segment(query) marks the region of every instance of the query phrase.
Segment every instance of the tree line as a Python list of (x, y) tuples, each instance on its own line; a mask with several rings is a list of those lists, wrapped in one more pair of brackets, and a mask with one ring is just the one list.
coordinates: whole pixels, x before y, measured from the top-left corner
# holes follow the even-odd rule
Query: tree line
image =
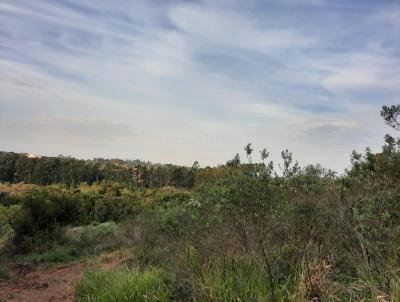
[(195, 166), (191, 168), (169, 164), (164, 165), (147, 163), (137, 160), (100, 159), (86, 160), (81, 160), (70, 157), (58, 156), (60, 157), (30, 157), (26, 154), (10, 152), (0, 152), (0, 181), (14, 183), (22, 182), (43, 185), (56, 184), (65, 184), (69, 186), (74, 186), (84, 182), (88, 184), (100, 181), (113, 181), (128, 184), (133, 186), (151, 188), (157, 188), (167, 186), (173, 186), (183, 188), (191, 188), (194, 184), (194, 171), (197, 167)]

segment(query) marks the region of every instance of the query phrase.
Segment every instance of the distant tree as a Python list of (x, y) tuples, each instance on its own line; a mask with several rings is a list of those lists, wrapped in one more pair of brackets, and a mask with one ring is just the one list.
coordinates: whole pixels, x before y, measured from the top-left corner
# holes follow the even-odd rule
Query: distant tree
[(260, 150), (261, 159), (264, 164), (265, 164), (265, 160), (268, 158), (269, 154), (269, 153), (265, 147), (261, 152)]
[(251, 154), (253, 151), (253, 149), (251, 147), (251, 143), (248, 143), (244, 149), (246, 152), (246, 154), (248, 158), (249, 163), (251, 163)]
[(394, 128), (395, 129), (400, 131), (400, 123), (398, 120), (398, 118), (400, 114), (400, 105), (393, 105), (389, 106), (383, 106), (381, 111), (381, 115), (384, 119), (386, 124)]
[(283, 169), (281, 166), (282, 174), (283, 172), (283, 177), (290, 177), (294, 175), (300, 171), (300, 169), (299, 165), (297, 161), (292, 165), (293, 160), (293, 156), (291, 152), (287, 151), (289, 150), (287, 149), (281, 152), (281, 156), (283, 160)]
[(185, 186), (185, 169), (182, 167), (174, 166), (172, 170), (171, 179), (171, 184), (176, 187), (181, 188)]
[(199, 162), (197, 160), (193, 163), (192, 168), (193, 169), (195, 169), (196, 170), (200, 168)]
[(241, 161), (240, 162), (240, 157), (238, 153), (236, 153), (236, 154), (233, 159), (232, 159), (228, 161), (227, 161), (226, 165), (229, 166), (235, 166), (240, 165)]

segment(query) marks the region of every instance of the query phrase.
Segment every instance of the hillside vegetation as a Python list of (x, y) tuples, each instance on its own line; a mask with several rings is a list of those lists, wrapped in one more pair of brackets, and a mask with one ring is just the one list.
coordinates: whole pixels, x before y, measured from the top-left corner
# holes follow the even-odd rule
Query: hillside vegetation
[[(260, 152), (262, 163), (252, 163), (255, 156), (250, 143), (244, 148), (248, 157), (247, 163), (242, 163), (238, 155), (224, 165), (213, 168), (201, 168), (196, 164), (189, 168), (168, 165), (118, 164), (109, 161), (79, 161), (69, 158), (51, 158), (29, 159), (24, 155), (2, 152), (0, 159), (0, 175), (3, 182), (0, 186), (0, 241), (1, 265), (0, 276), (6, 279), (14, 262), (35, 265), (62, 262), (89, 257), (108, 250), (127, 249), (130, 256), (118, 267), (110, 271), (88, 270), (75, 288), (75, 301), (211, 301), (263, 301), (400, 301), (400, 140), (387, 135), (381, 153), (373, 153), (367, 148), (364, 153), (353, 152), (351, 158), (352, 167), (342, 177), (315, 164), (300, 168), (288, 150), (282, 152), (282, 161), (279, 165), (269, 162), (267, 149)], [(383, 107), (382, 115), (387, 123), (398, 130), (397, 117), (400, 111), (400, 106)]]

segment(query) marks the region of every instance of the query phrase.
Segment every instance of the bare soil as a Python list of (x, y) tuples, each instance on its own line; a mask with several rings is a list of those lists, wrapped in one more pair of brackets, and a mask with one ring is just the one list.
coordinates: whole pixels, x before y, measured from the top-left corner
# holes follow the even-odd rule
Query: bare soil
[(111, 269), (121, 263), (127, 258), (126, 253), (120, 251), (101, 255), (91, 262), (74, 262), (62, 265), (55, 266), (50, 269), (44, 269), (34, 270), (30, 267), (25, 265), (18, 265), (13, 268), (10, 280), (0, 280), (0, 302), (6, 301), (9, 302), (50, 302), (73, 301), (73, 289), (75, 284), (82, 276), (85, 270), (89, 266), (94, 266), (106, 270)]

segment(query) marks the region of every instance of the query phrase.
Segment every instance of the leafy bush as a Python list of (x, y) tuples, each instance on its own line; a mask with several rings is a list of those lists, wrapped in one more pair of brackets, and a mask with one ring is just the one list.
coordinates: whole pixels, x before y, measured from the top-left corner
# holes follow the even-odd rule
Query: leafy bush
[(114, 222), (106, 222), (98, 225), (93, 225), (74, 227), (68, 227), (65, 231), (65, 240), (69, 243), (76, 244), (84, 242), (85, 243), (92, 243), (90, 244), (98, 243), (104, 240), (108, 237), (113, 235), (116, 232), (117, 226)]
[(137, 213), (137, 206), (136, 202), (128, 198), (118, 197), (102, 196), (101, 198), (97, 198), (94, 205), (93, 211), (94, 221), (103, 222), (111, 220), (118, 221), (128, 217), (133, 216)]
[(156, 208), (157, 217), (156, 217), (158, 225), (160, 231), (176, 235), (181, 235), (191, 228), (193, 223), (197, 220), (199, 215), (198, 211), (190, 207), (184, 206), (168, 205), (170, 206), (160, 206)]
[(188, 201), (190, 197), (190, 192), (186, 191), (172, 187), (165, 187), (155, 191), (155, 201), (162, 204), (172, 202), (182, 203)]
[(96, 225), (92, 225), (75, 227), (67, 227), (63, 237), (61, 243), (74, 247), (78, 250), (80, 254), (86, 255), (89, 254), (97, 254), (102, 251), (119, 247), (125, 244), (129, 244), (123, 234), (125, 225), (118, 225), (113, 222), (107, 222)]
[(15, 231), (13, 227), (16, 223), (21, 215), (22, 215), (22, 211), (21, 206), (17, 205), (13, 205), (9, 207), (6, 207), (0, 204), (0, 256), (5, 253), (12, 249), (12, 244), (15, 237)]
[(21, 220), (17, 226), (17, 232), (30, 235), (34, 234), (41, 231), (49, 232), (59, 225), (66, 225), (79, 220), (79, 202), (77, 196), (69, 192), (58, 190), (33, 190), (21, 197), (20, 205), (22, 206), (26, 213), (25, 219)]
[(59, 263), (63, 263), (78, 259), (82, 256), (81, 252), (74, 246), (56, 245), (45, 251), (37, 253), (33, 253), (26, 255), (16, 257), (17, 262), (27, 263), (34, 264), (42, 264)]
[(4, 257), (0, 255), (0, 279), (5, 279), (9, 278), (10, 274), (10, 272), (7, 259)]

